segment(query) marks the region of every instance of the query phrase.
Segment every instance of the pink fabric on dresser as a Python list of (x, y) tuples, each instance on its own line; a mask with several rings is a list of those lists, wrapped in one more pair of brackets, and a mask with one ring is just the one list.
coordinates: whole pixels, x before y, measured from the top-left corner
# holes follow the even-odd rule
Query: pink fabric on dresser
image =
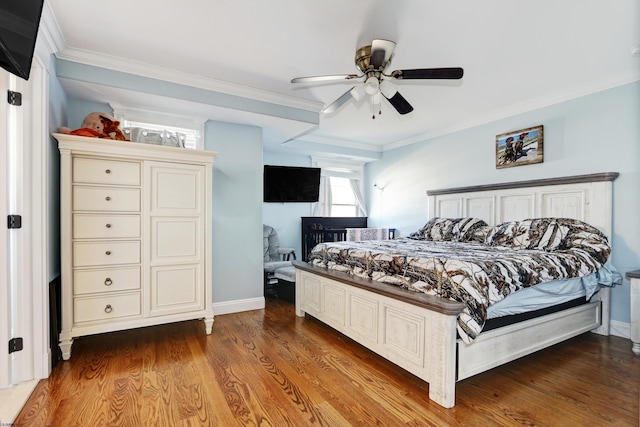
[(379, 240), (389, 240), (389, 228), (347, 228), (346, 240), (349, 241)]

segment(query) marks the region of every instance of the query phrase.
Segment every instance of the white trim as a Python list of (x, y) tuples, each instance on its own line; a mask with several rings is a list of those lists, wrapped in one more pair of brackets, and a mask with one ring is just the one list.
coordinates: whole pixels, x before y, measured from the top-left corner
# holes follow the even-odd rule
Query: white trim
[[(30, 85), (24, 79), (9, 75), (9, 90), (22, 93), (22, 106), (9, 106), (7, 119), (8, 131), (6, 142), (8, 144), (7, 167), (8, 171), (7, 206), (9, 214), (22, 215), (22, 228), (11, 230), (7, 233), (8, 272), (10, 329), (10, 338), (23, 338), (25, 349), (32, 348), (33, 336), (33, 308), (32, 304), (33, 288), (30, 253), (31, 247), (32, 227), (30, 226), (31, 206), (30, 192), (31, 188), (31, 162), (32, 144), (26, 143), (32, 139), (32, 130), (30, 126), (32, 109)], [(33, 379), (33, 354), (27, 350), (13, 352), (10, 356), (11, 385)]]
[(23, 407), (38, 383), (38, 380), (32, 380), (7, 389), (0, 389), (0, 426), (12, 426), (15, 419)]
[(182, 72), (144, 63), (70, 47), (66, 48), (60, 52), (56, 53), (56, 57), (59, 59), (121, 72), (164, 81), (218, 92), (236, 96), (314, 112), (320, 112), (324, 107), (324, 103), (316, 102), (238, 84)]
[(240, 300), (236, 300), (216, 303), (213, 303), (213, 308), (215, 316), (240, 312), (264, 309), (265, 307), (265, 297), (259, 297), (257, 298), (253, 298)]
[(66, 46), (66, 42), (53, 12), (49, 4), (48, 0), (44, 2), (44, 4), (42, 12), (37, 41), (42, 42), (49, 54), (62, 50)]
[(31, 206), (30, 213), (32, 217), (31, 238), (31, 250), (29, 256), (31, 266), (33, 289), (32, 297), (33, 359), (33, 377), (37, 379), (48, 377), (51, 371), (51, 353), (49, 339), (49, 300), (48, 241), (49, 232), (47, 211), (49, 194), (47, 183), (47, 148), (49, 143), (48, 120), (49, 90), (48, 83), (49, 73), (40, 58), (36, 56), (33, 60), (29, 90), (32, 108), (30, 125), (32, 134), (33, 147), (29, 161), (31, 165)]
[[(0, 251), (0, 343), (6, 343), (10, 339), (9, 292), (8, 265), (8, 249), (7, 244), (8, 232), (5, 226), (0, 226), (0, 244), (3, 245)], [(0, 218), (6, 218), (8, 214), (8, 196), (7, 192), (8, 186), (8, 151), (7, 144), (1, 143), (0, 149)], [(0, 344), (0, 388), (5, 387), (11, 384), (11, 365), (7, 347)], [(7, 111), (8, 104), (5, 102), (0, 102), (0, 137), (3, 141), (6, 140), (8, 133), (7, 121), (8, 116)], [(8, 73), (0, 69), (0, 93), (5, 94), (8, 89)]]
[(612, 335), (628, 339), (630, 339), (630, 323), (627, 323), (619, 321), (611, 320), (610, 323), (610, 329), (609, 333)]

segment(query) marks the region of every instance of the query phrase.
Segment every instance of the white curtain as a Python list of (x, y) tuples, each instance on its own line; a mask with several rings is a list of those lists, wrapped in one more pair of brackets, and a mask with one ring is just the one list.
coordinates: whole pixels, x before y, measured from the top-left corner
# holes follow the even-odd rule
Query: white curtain
[(316, 216), (327, 217), (331, 216), (331, 211), (332, 201), (330, 180), (330, 176), (321, 176), (319, 190), (319, 199), (315, 206), (313, 215)]
[(367, 212), (363, 196), (361, 191), (360, 186), (359, 180), (351, 178), (353, 179), (349, 179), (350, 184), (352, 190), (355, 197), (355, 201), (359, 211), (357, 215), (360, 216), (365, 217), (367, 216)]

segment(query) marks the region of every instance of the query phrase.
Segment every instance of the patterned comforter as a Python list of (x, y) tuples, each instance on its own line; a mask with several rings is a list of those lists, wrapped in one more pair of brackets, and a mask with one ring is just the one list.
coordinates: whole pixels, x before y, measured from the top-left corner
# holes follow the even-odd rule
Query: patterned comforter
[(556, 218), (543, 218), (503, 223), (493, 227), (476, 218), (432, 218), (424, 227), (407, 237), (394, 240), (320, 243), (312, 251), (309, 258), (311, 264), (345, 272), (361, 277), (401, 286), (409, 289), (463, 302), (466, 306), (458, 319), (457, 330), (464, 342), (471, 343), (478, 335), (484, 326), (488, 306), (523, 288), (549, 281), (589, 275), (604, 265), (611, 251), (605, 236), (592, 226), (576, 220)]

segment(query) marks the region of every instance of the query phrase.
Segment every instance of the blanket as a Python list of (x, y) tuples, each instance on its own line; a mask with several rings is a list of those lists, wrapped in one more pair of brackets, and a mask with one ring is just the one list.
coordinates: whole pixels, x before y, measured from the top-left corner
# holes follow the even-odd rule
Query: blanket
[(471, 343), (482, 330), (487, 317), (487, 307), (521, 289), (545, 282), (592, 274), (605, 264), (610, 254), (607, 238), (597, 229), (581, 221), (559, 218), (542, 218), (508, 222), (490, 228), (483, 220), (468, 218), (433, 218), (421, 229), (405, 238), (393, 240), (319, 243), (312, 251), (308, 259), (311, 264), (345, 272), (356, 276), (401, 286), (408, 289), (462, 302), (466, 307), (458, 318), (457, 328), (462, 341)]

